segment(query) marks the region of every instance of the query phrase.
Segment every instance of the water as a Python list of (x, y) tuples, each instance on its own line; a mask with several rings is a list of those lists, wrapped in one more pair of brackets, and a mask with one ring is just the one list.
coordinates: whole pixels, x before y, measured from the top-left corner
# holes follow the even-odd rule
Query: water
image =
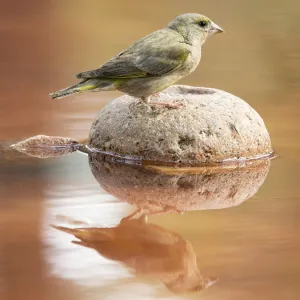
[[(151, 1), (147, 6), (137, 1), (121, 1), (103, 4), (98, 1), (43, 1), (17, 2), (13, 7), (3, 3), (1, 20), (3, 39), (1, 68), (0, 173), (0, 300), (65, 299), (185, 299), (300, 299), (299, 226), (299, 152), (300, 148), (299, 109), (299, 5), (296, 0), (281, 1), (216, 1), (212, 3), (195, 1)], [(208, 42), (203, 50), (203, 58), (196, 72), (180, 83), (214, 87), (229, 91), (245, 99), (263, 118), (270, 133), (274, 148), (279, 156), (268, 165), (257, 166), (249, 171), (235, 170), (228, 185), (227, 173), (213, 173), (208, 176), (194, 172), (185, 175), (158, 169), (146, 170), (128, 166), (124, 167), (99, 164), (98, 182), (93, 175), (86, 155), (75, 153), (69, 156), (50, 159), (37, 159), (5, 150), (6, 145), (37, 134), (68, 136), (78, 140), (87, 137), (89, 128), (98, 110), (119, 93), (88, 94), (59, 101), (49, 101), (47, 93), (73, 83), (71, 75), (99, 65), (138, 38), (165, 25), (174, 15), (189, 11), (203, 12), (225, 29), (226, 33), (215, 37)], [(78, 245), (73, 234), (63, 232), (66, 228), (54, 229), (50, 224), (63, 227), (93, 227), (79, 233), (89, 245)], [(125, 220), (116, 228), (122, 219), (135, 213), (140, 220)], [(148, 217), (146, 221), (137, 208), (147, 211)], [(214, 283), (205, 290), (200, 288), (208, 282)]]

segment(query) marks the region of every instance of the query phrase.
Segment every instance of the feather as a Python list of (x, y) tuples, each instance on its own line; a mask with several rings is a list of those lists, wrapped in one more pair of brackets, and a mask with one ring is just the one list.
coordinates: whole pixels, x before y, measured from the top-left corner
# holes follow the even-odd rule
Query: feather
[(119, 78), (143, 78), (151, 76), (161, 76), (174, 71), (181, 67), (191, 52), (185, 47), (183, 37), (177, 32), (167, 28), (155, 32), (141, 39), (135, 43), (126, 50), (122, 52), (117, 56), (113, 58), (99, 68), (94, 70), (83, 72), (76, 75), (76, 78), (80, 79), (95, 78), (108, 78), (112, 79)]

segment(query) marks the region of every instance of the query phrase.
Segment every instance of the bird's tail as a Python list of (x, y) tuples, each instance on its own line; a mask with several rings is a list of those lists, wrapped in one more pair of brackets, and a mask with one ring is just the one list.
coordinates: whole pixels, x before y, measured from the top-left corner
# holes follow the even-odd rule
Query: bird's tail
[(53, 99), (58, 99), (66, 97), (71, 95), (88, 91), (99, 90), (103, 89), (104, 90), (112, 90), (114, 89), (113, 82), (109, 80), (102, 80), (98, 78), (94, 78), (92, 79), (87, 79), (83, 81), (82, 81), (75, 85), (49, 94), (49, 96)]

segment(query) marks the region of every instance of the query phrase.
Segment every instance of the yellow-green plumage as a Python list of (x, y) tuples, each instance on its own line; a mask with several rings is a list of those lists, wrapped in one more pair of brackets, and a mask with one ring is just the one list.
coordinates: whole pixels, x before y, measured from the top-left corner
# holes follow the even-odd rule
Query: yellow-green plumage
[(51, 94), (51, 98), (61, 98), (76, 93), (92, 91), (119, 90), (130, 95), (140, 98), (146, 102), (148, 102), (150, 96), (161, 91), (194, 71), (199, 63), (201, 56), (201, 47), (208, 37), (215, 33), (222, 32), (222, 29), (205, 16), (197, 14), (185, 14), (177, 17), (165, 28), (152, 33), (137, 41), (127, 49), (116, 56), (97, 69), (76, 74), (76, 78), (83, 80), (78, 84)]

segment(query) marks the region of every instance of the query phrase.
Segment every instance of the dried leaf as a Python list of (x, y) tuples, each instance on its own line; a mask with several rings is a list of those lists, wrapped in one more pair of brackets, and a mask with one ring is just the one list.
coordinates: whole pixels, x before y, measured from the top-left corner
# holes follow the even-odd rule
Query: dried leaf
[(77, 150), (79, 146), (78, 142), (70, 138), (54, 136), (37, 135), (37, 136), (32, 137), (10, 146), (20, 152), (24, 153), (30, 156), (41, 158), (57, 157), (69, 154)]

